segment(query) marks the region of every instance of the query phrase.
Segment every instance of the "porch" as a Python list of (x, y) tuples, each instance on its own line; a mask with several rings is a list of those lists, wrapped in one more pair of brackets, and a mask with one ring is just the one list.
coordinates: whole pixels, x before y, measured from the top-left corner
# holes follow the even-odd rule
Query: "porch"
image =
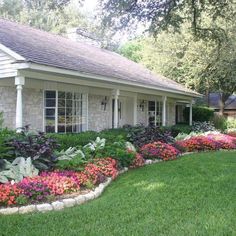
[(19, 130), (25, 125), (29, 124), (32, 129), (48, 132), (67, 133), (84, 131), (89, 130), (99, 131), (105, 129), (122, 127), (124, 125), (134, 125), (139, 124), (157, 126), (167, 126), (174, 125), (176, 121), (176, 106), (180, 101), (190, 105), (190, 111), (189, 124), (192, 125), (192, 98), (184, 95), (150, 89), (131, 86), (118, 85), (113, 83), (93, 81), (80, 77), (74, 77), (58, 75), (51, 73), (41, 73), (23, 70), (20, 75), (10, 79), (2, 79), (0, 85), (2, 89), (3, 98), (6, 90), (6, 101), (5, 108), (6, 112), (5, 117), (6, 123), (8, 127), (15, 128)]

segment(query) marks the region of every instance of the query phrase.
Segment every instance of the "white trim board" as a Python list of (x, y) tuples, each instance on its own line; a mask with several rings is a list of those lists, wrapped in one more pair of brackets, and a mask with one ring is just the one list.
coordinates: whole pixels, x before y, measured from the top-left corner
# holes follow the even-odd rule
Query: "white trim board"
[(7, 47), (0, 43), (0, 50), (1, 50), (7, 54), (12, 57), (16, 60), (24, 61), (26, 59), (20, 55)]
[(167, 92), (175, 94), (179, 94), (191, 97), (202, 97), (202, 95), (189, 92), (186, 92), (172, 89), (164, 88), (158, 86), (146, 85), (131, 81), (126, 81), (119, 79), (121, 80), (114, 78), (110, 78), (103, 76), (96, 75), (79, 72), (76, 71), (53, 67), (51, 66), (41, 65), (33, 63), (17, 63), (15, 67), (19, 70), (26, 69), (36, 70), (36, 71), (53, 73), (58, 74), (70, 76), (80, 77), (90, 79), (96, 80), (96, 81), (112, 83), (119, 85), (129, 85), (134, 87), (145, 88), (163, 92)]

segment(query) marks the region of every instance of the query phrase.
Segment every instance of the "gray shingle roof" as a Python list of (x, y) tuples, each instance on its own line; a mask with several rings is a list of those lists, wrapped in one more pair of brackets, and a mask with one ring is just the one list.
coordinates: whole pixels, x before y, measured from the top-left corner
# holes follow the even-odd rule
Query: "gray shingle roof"
[[(220, 94), (218, 93), (211, 93), (209, 97), (209, 106), (215, 109), (219, 109), (220, 107)], [(225, 110), (236, 110), (236, 95), (231, 95), (225, 103)]]
[(156, 75), (149, 70), (138, 64), (125, 58), (118, 54), (110, 51), (70, 40), (61, 36), (42, 31), (25, 25), (2, 19), (0, 19), (0, 43), (9, 48), (23, 57), (29, 62), (61, 68), (90, 74), (103, 76), (116, 79), (120, 82), (124, 81), (135, 82), (144, 85), (157, 86), (166, 89), (177, 90), (181, 92), (190, 94), (195, 96), (200, 94), (188, 89), (183, 86), (171, 80), (159, 75)]

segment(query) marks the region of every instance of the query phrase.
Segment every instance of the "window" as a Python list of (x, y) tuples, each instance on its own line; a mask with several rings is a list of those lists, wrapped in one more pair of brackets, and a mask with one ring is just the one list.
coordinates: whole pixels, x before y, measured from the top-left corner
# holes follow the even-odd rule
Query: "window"
[(87, 129), (87, 95), (75, 92), (53, 91), (45, 91), (45, 131), (49, 133), (55, 133), (53, 132), (64, 133), (77, 133), (83, 131)]
[(149, 101), (148, 104), (148, 124), (151, 126), (161, 126), (162, 124), (162, 102), (160, 101)]

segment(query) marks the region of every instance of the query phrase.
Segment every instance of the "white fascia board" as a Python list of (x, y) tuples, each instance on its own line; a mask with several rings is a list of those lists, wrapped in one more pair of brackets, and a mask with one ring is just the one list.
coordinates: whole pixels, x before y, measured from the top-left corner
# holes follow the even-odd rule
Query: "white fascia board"
[(173, 89), (168, 89), (156, 86), (140, 84), (135, 82), (129, 81), (120, 80), (115, 78), (111, 78), (103, 76), (85, 73), (72, 70), (69, 70), (55, 67), (51, 66), (42, 65), (34, 63), (16, 63), (16, 68), (20, 70), (21, 69), (29, 69), (38, 71), (54, 73), (72, 76), (88, 78), (88, 79), (92, 79), (103, 82), (116, 83), (116, 84), (127, 85), (135, 87), (150, 89), (159, 91), (166, 92), (188, 96), (193, 98), (196, 97), (202, 97), (201, 93), (200, 95), (187, 92), (175, 90)]
[(0, 50), (1, 50), (7, 54), (12, 57), (16, 60), (20, 60), (22, 61), (26, 59), (20, 55), (9, 48), (0, 43)]

